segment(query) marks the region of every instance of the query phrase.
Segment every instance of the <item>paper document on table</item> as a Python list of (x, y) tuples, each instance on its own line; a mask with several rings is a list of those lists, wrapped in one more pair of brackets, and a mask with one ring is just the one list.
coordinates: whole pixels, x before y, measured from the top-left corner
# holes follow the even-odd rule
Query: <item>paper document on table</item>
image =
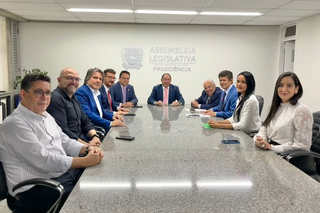
[(200, 112), (207, 111), (205, 109), (195, 109), (196, 112)]
[(186, 116), (189, 117), (200, 117), (200, 114), (187, 113)]
[(200, 114), (187, 113), (186, 116), (189, 117), (210, 117), (210, 115)]

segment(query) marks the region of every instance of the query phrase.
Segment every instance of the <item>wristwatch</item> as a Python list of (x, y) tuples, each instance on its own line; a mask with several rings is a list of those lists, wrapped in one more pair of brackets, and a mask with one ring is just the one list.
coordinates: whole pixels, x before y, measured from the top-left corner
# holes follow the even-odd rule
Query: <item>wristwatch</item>
[(92, 138), (96, 137), (100, 139), (99, 135), (98, 134), (94, 134), (91, 139), (94, 139)]

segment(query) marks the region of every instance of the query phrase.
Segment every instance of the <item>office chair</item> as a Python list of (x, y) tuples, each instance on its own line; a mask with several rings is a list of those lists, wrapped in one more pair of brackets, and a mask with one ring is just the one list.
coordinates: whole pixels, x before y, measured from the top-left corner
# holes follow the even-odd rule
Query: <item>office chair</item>
[[(47, 212), (47, 213), (56, 212), (60, 203), (62, 197), (64, 193), (64, 189), (60, 182), (54, 180), (42, 178), (34, 178), (36, 179), (32, 179), (24, 181), (14, 186), (13, 191), (14, 191), (28, 185), (40, 185), (52, 188), (58, 191), (60, 195), (56, 202), (55, 202)], [(0, 162), (0, 201), (7, 199), (7, 204), (9, 208), (9, 209), (13, 211), (13, 213), (15, 212), (14, 210), (16, 206), (19, 201), (14, 197), (11, 196), (8, 192), (5, 174), (1, 161)]]
[(95, 126), (94, 128), (95, 128), (97, 135), (98, 135), (101, 142), (102, 143), (107, 134), (104, 128), (103, 128), (99, 126)]
[(312, 144), (310, 150), (311, 151), (303, 150), (293, 150), (282, 153), (280, 155), (288, 161), (307, 174), (319, 182), (320, 182), (320, 127), (320, 111), (313, 113), (314, 122), (313, 126), (312, 139)]
[(257, 101), (258, 99), (259, 107), (259, 116), (261, 116), (262, 111), (264, 104), (264, 98), (262, 96), (258, 95), (256, 95)]
[[(255, 95), (258, 101), (259, 105), (259, 116), (261, 117), (262, 110), (264, 105), (264, 99), (263, 97), (259, 95)], [(254, 132), (250, 132), (246, 134), (253, 138), (258, 132), (258, 131)]]

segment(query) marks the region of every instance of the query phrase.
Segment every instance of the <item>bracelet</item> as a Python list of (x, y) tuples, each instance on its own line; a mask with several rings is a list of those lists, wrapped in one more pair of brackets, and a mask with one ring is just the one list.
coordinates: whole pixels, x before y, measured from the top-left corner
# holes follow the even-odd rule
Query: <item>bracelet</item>
[(94, 134), (91, 139), (94, 139), (92, 138), (96, 137), (100, 139), (99, 135), (98, 134)]

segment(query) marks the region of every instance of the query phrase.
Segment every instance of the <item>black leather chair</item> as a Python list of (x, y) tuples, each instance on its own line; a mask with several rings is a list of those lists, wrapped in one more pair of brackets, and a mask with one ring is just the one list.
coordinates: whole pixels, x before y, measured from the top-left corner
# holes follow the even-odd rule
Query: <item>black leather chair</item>
[[(259, 116), (261, 117), (262, 110), (264, 105), (264, 99), (263, 97), (259, 95), (255, 95), (258, 101), (259, 105)], [(258, 131), (254, 132), (250, 132), (246, 134), (253, 138), (258, 132)]]
[[(54, 180), (41, 178), (37, 178), (35, 179), (31, 179), (20, 183), (15, 186), (14, 185), (13, 191), (14, 191), (25, 186), (32, 185), (40, 185), (52, 188), (56, 190), (60, 193), (60, 197), (57, 200), (47, 212), (51, 212), (55, 213), (57, 210), (59, 206), (62, 197), (64, 193), (64, 189), (60, 182)], [(11, 196), (8, 192), (4, 170), (1, 161), (0, 164), (0, 201), (7, 199), (7, 204), (10, 210), (14, 211), (15, 207), (19, 201), (14, 197)]]
[(314, 122), (313, 126), (312, 141), (312, 145), (310, 149), (312, 151), (300, 150), (289, 151), (279, 154), (294, 165), (301, 170), (319, 182), (320, 182), (320, 128), (320, 111), (313, 113)]
[(95, 128), (97, 135), (98, 135), (101, 142), (101, 144), (106, 136), (106, 132), (103, 127), (97, 126), (95, 126)]
[(262, 96), (258, 95), (256, 95), (256, 97), (259, 103), (259, 116), (261, 116), (262, 111), (264, 104), (264, 98)]

